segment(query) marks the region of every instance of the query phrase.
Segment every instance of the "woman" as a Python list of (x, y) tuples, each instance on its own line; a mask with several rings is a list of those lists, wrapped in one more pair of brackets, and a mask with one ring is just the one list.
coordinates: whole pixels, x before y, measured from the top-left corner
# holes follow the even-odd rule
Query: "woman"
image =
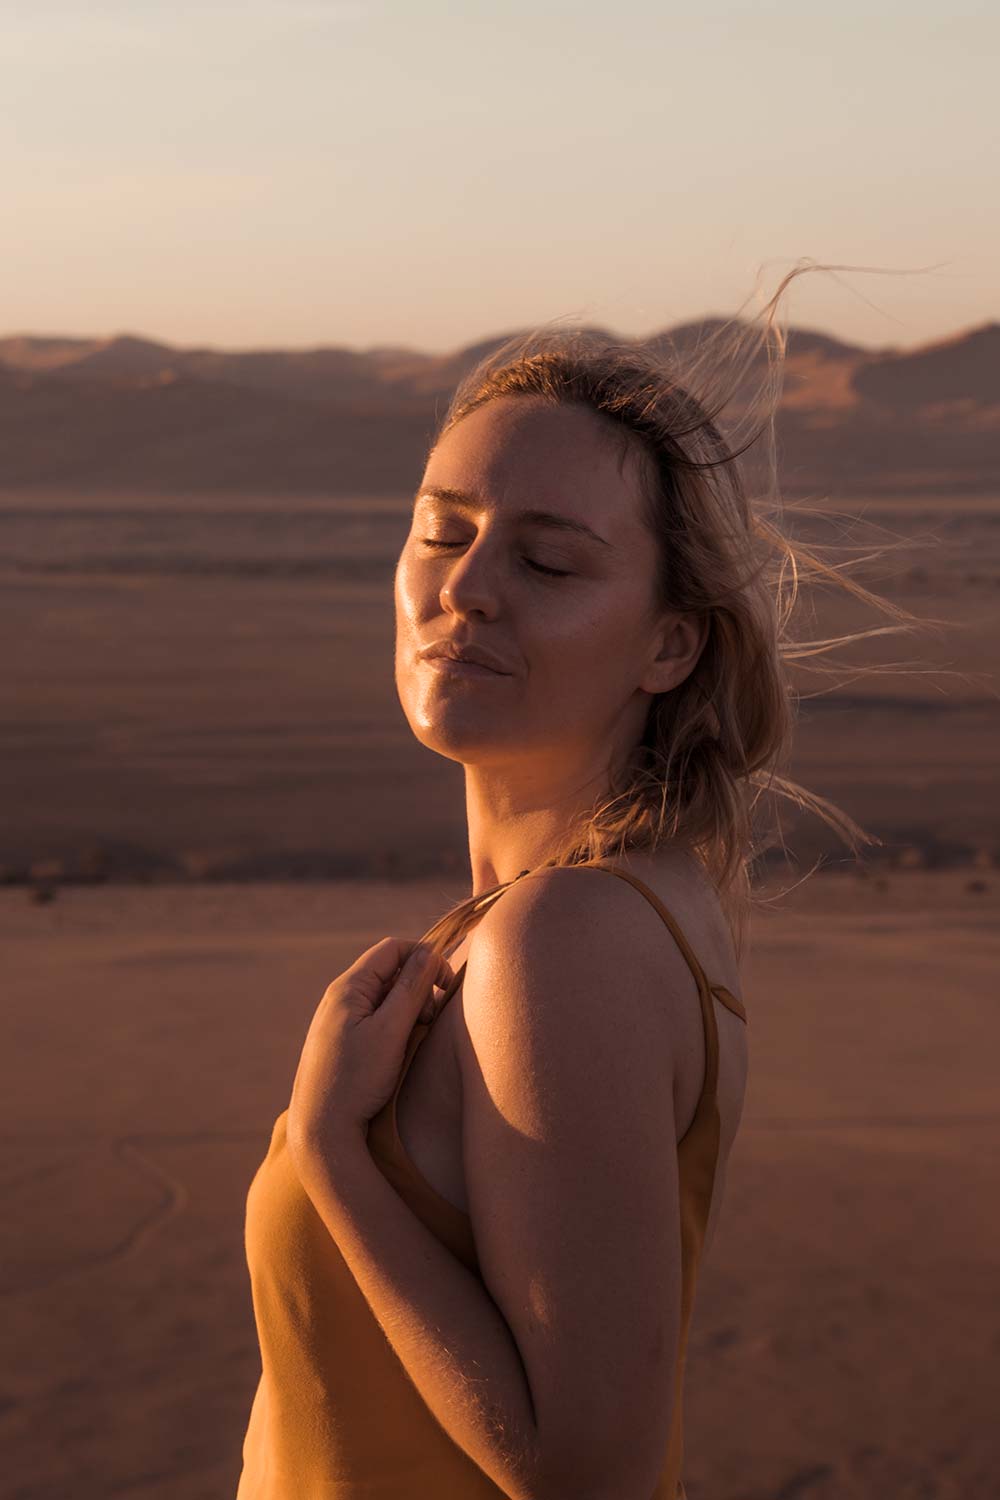
[(756, 796), (770, 784), (814, 808), (852, 839), (866, 836), (844, 817), (775, 774), (792, 724), (785, 576), (790, 557), (839, 583), (843, 575), (788, 542), (747, 498), (733, 453), (705, 408), (654, 355), (583, 334), (541, 334), (484, 360), (459, 386), (431, 449), (396, 575), (396, 688), (419, 742), (464, 766), (473, 894), (424, 934), (428, 958), (409, 940), (384, 938), (330, 985), (313, 1019), (286, 1110), (248, 1195), (246, 1240), (263, 1369), (245, 1441), (239, 1500), (514, 1497), (518, 1500), (649, 1500), (681, 1496), (683, 1370), (697, 1275), (714, 1230), (747, 1082), (747, 1036), (739, 969)]

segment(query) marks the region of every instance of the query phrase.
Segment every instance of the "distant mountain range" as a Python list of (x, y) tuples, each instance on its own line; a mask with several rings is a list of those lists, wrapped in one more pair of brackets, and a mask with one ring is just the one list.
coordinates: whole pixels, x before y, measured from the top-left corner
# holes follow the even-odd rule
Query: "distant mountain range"
[[(428, 441), (459, 378), (508, 334), (441, 356), (403, 348), (228, 351), (176, 347), (127, 334), (102, 340), (22, 335), (0, 339), (0, 489), (40, 487), (157, 492), (197, 491), (281, 494), (390, 494), (406, 491), (419, 479)], [(786, 493), (987, 492), (1000, 489), (1000, 323), (994, 321), (909, 351), (854, 347), (817, 332), (791, 328), (776, 432)], [(668, 329), (647, 341), (663, 348), (687, 349), (721, 322), (713, 318)]]

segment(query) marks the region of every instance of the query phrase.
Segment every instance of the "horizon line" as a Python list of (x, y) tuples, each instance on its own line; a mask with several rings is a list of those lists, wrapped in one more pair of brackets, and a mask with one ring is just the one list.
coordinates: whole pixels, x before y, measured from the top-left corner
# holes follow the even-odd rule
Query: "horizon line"
[[(240, 345), (224, 342), (210, 343), (176, 341), (128, 329), (120, 329), (111, 333), (45, 333), (18, 331), (0, 334), (0, 343), (19, 341), (43, 343), (96, 344), (106, 346), (129, 341), (182, 352), (212, 352), (224, 354), (281, 353), (302, 353), (334, 350), (362, 355), (389, 352), (417, 355), (429, 358), (445, 358), (481, 344), (513, 337), (532, 329), (546, 327), (545, 322), (534, 322), (500, 333), (484, 334), (443, 349), (431, 349), (417, 345), (388, 342), (359, 345), (329, 341), (281, 343), (274, 342)], [(1000, 326), (997, 318), (987, 318), (938, 337), (920, 340), (912, 345), (860, 343), (826, 329), (807, 324), (787, 323), (787, 333), (809, 333), (866, 353), (911, 352), (936, 347)], [(644, 334), (624, 335), (599, 323), (586, 323), (581, 320), (566, 326), (570, 328), (596, 327), (625, 342), (640, 343), (699, 323), (710, 324), (725, 323), (750, 325), (754, 319), (705, 314), (661, 325)]]

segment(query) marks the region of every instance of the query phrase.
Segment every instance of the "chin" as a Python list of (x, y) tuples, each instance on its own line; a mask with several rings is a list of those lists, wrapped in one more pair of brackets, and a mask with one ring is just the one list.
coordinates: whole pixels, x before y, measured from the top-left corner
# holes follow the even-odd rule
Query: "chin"
[[(425, 700), (415, 706), (402, 702), (403, 711), (415, 739), (422, 745), (447, 759), (466, 764), (486, 763), (504, 754), (512, 727), (509, 714), (503, 724), (497, 722), (495, 716), (484, 712), (481, 706), (454, 701), (430, 701)], [(519, 735), (515, 743), (524, 743)]]
[(496, 734), (490, 732), (484, 725), (479, 733), (470, 725), (460, 725), (455, 722), (443, 723), (436, 717), (432, 722), (410, 720), (410, 726), (415, 738), (424, 746), (445, 758), (464, 764), (484, 763), (494, 759), (503, 751)]

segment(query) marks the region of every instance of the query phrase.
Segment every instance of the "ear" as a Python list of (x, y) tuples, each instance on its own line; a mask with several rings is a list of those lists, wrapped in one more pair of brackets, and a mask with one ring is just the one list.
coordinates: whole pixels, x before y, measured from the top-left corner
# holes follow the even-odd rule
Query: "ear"
[(659, 694), (679, 686), (696, 666), (708, 636), (709, 620), (708, 615), (682, 614), (672, 613), (664, 618), (655, 641), (656, 654), (648, 665), (639, 685), (644, 690), (652, 694)]

